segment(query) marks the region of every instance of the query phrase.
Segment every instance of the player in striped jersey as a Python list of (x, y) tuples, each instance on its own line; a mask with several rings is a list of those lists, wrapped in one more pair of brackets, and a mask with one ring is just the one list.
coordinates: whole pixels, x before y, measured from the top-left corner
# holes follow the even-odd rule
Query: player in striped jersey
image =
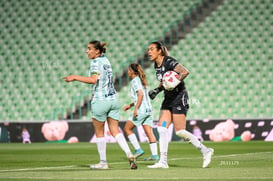
[(131, 79), (131, 94), (133, 101), (131, 104), (123, 106), (124, 111), (126, 111), (132, 107), (134, 107), (133, 113), (129, 118), (125, 125), (124, 130), (130, 141), (135, 149), (134, 155), (136, 158), (144, 154), (144, 150), (141, 148), (136, 136), (133, 131), (134, 127), (141, 125), (143, 128), (148, 138), (150, 144), (150, 148), (152, 155), (144, 160), (159, 160), (158, 154), (157, 147), (156, 139), (153, 133), (152, 124), (153, 123), (152, 108), (148, 94), (147, 88), (147, 84), (146, 76), (140, 64), (133, 63), (129, 65), (128, 71), (128, 75)]
[(104, 53), (106, 53), (105, 43), (99, 42), (101, 41), (93, 41), (89, 42), (88, 47), (86, 52), (90, 60), (91, 58), (90, 69), (90, 73), (89, 77), (85, 77), (76, 75), (71, 75), (63, 78), (67, 82), (75, 81), (79, 81), (84, 83), (93, 84), (93, 96), (91, 104), (92, 119), (93, 125), (95, 129), (97, 147), (100, 159), (100, 163), (92, 165), (90, 165), (90, 169), (108, 169), (108, 166), (106, 156), (106, 141), (104, 135), (104, 129), (105, 121), (107, 121), (110, 131), (117, 141), (119, 145), (125, 153), (128, 158), (130, 163), (131, 169), (136, 169), (137, 167), (135, 162), (135, 158), (131, 152), (129, 147), (122, 133), (120, 133), (118, 125), (119, 115), (119, 109), (120, 107), (116, 91), (114, 87), (112, 71), (111, 65)]

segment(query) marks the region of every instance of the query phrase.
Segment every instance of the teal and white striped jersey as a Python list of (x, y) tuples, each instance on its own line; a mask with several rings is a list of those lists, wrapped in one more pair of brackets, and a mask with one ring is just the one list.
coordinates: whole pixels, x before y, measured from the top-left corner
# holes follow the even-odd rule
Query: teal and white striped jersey
[(139, 113), (148, 114), (152, 114), (152, 108), (149, 96), (148, 97), (148, 92), (146, 88), (144, 88), (139, 77), (140, 76), (136, 76), (131, 82), (131, 96), (133, 99), (135, 105), (137, 102), (137, 92), (138, 90), (142, 90), (144, 95), (143, 98), (142, 102), (138, 110)]
[(98, 79), (96, 84), (93, 85), (93, 100), (110, 100), (115, 99), (117, 98), (117, 94), (115, 88), (114, 89), (113, 75), (111, 65), (109, 61), (106, 56), (103, 55), (101, 56), (91, 60), (90, 65), (90, 76), (96, 74), (98, 75)]

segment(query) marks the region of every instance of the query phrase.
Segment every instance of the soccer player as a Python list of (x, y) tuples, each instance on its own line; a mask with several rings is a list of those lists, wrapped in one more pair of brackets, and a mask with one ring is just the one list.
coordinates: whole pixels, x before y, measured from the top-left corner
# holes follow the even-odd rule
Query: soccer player
[(129, 65), (128, 71), (128, 75), (131, 80), (131, 96), (133, 99), (132, 103), (124, 106), (123, 110), (126, 111), (133, 107), (134, 107), (133, 114), (129, 118), (125, 125), (124, 130), (129, 140), (135, 149), (134, 156), (137, 158), (144, 154), (144, 150), (141, 148), (136, 136), (132, 130), (137, 126), (142, 125), (143, 128), (148, 138), (150, 144), (150, 148), (152, 155), (144, 160), (159, 160), (157, 149), (156, 139), (153, 133), (152, 124), (153, 123), (152, 108), (148, 94), (147, 87), (148, 82), (147, 81), (146, 76), (140, 64), (133, 63)]
[[(167, 158), (168, 146), (168, 131), (167, 129), (172, 122), (175, 129), (176, 135), (191, 143), (194, 147), (200, 150), (203, 156), (203, 163), (202, 167), (205, 168), (210, 164), (212, 155), (214, 151), (212, 148), (208, 148), (204, 145), (191, 133), (186, 130), (186, 115), (189, 108), (188, 101), (188, 94), (183, 80), (188, 76), (189, 72), (186, 68), (181, 65), (177, 60), (169, 56), (167, 49), (161, 42), (155, 41), (150, 44), (148, 50), (148, 55), (150, 58), (150, 60), (154, 62), (154, 68), (156, 72), (157, 79), (161, 82), (158, 87), (148, 92), (151, 99), (154, 99), (158, 93), (164, 90), (164, 99), (161, 106), (161, 114), (159, 119), (158, 128), (159, 137), (160, 155), (160, 161), (147, 167), (152, 168), (168, 168)], [(179, 75), (178, 80), (179, 78), (178, 84), (174, 86), (172, 90), (165, 90), (162, 83), (162, 77), (166, 71), (175, 71)]]
[(104, 131), (105, 121), (107, 121), (111, 134), (113, 135), (121, 148), (125, 153), (130, 163), (131, 169), (137, 168), (134, 157), (122, 133), (121, 134), (118, 127), (119, 111), (120, 107), (116, 90), (115, 90), (113, 81), (112, 68), (110, 62), (104, 54), (106, 51), (106, 43), (102, 43), (99, 41), (96, 40), (89, 42), (86, 52), (89, 59), (91, 59), (90, 66), (90, 73), (89, 77), (85, 77), (76, 75), (72, 75), (62, 78), (67, 82), (75, 81), (79, 81), (84, 83), (93, 84), (93, 96), (91, 104), (92, 121), (95, 130), (97, 147), (100, 159), (100, 161), (98, 164), (90, 165), (90, 169), (108, 169), (108, 166), (106, 156), (106, 141), (104, 135)]

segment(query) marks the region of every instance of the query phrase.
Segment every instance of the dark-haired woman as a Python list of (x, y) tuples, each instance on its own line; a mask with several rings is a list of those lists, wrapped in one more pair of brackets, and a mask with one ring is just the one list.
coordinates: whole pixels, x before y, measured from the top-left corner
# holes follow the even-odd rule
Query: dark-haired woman
[[(161, 106), (161, 112), (158, 125), (159, 140), (160, 154), (160, 158), (159, 162), (155, 164), (147, 167), (152, 168), (168, 168), (167, 158), (168, 146), (168, 128), (171, 123), (175, 124), (174, 125), (176, 135), (191, 143), (194, 147), (200, 150), (203, 156), (203, 163), (202, 167), (205, 168), (210, 164), (212, 155), (214, 151), (212, 148), (208, 148), (204, 145), (191, 133), (186, 130), (186, 115), (189, 108), (188, 101), (188, 94), (183, 80), (188, 76), (189, 72), (186, 68), (181, 65), (177, 60), (169, 56), (167, 49), (163, 44), (157, 41), (150, 44), (148, 50), (148, 55), (150, 58), (150, 60), (154, 62), (154, 69), (155, 69), (157, 78), (160, 82), (159, 87), (152, 90), (149, 93), (150, 98), (153, 99), (160, 92), (164, 90), (164, 99)], [(175, 71), (178, 75), (178, 79), (177, 84), (170, 89), (163, 88), (162, 80), (162, 76), (168, 71)]]
[(125, 125), (124, 130), (129, 140), (133, 146), (135, 150), (134, 155), (137, 158), (144, 154), (144, 150), (141, 148), (133, 129), (137, 126), (143, 125), (142, 126), (148, 138), (150, 144), (151, 156), (143, 160), (155, 160), (155, 161), (159, 160), (157, 148), (157, 144), (156, 139), (153, 133), (152, 123), (153, 124), (152, 108), (148, 94), (147, 87), (148, 82), (147, 81), (146, 76), (140, 64), (133, 63), (129, 65), (128, 71), (128, 75), (131, 80), (131, 91), (130, 91), (133, 101), (131, 104), (123, 106), (123, 110), (126, 111), (133, 107), (134, 108), (133, 113), (129, 118)]
[(105, 121), (107, 121), (111, 134), (114, 136), (119, 145), (125, 153), (130, 163), (131, 168), (135, 170), (136, 166), (135, 159), (129, 148), (128, 144), (125, 139), (122, 133), (120, 133), (118, 126), (119, 115), (119, 111), (120, 107), (116, 91), (114, 87), (112, 71), (111, 65), (104, 53), (106, 53), (106, 43), (102, 43), (96, 40), (89, 42), (86, 52), (89, 59), (91, 59), (90, 66), (90, 76), (86, 77), (75, 75), (71, 75), (63, 78), (66, 82), (77, 81), (90, 84), (94, 84), (93, 89), (93, 95), (91, 105), (92, 120), (95, 131), (97, 148), (99, 153), (100, 161), (98, 164), (90, 165), (90, 169), (108, 169), (108, 166), (106, 156), (106, 141), (104, 135), (104, 131)]

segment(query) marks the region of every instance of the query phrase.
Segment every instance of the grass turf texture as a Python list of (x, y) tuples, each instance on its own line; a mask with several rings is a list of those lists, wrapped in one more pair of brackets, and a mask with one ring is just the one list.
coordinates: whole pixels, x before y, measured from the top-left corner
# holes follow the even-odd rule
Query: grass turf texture
[(205, 142), (206, 145), (215, 149), (215, 153), (210, 167), (205, 169), (201, 168), (202, 164), (202, 157), (199, 151), (189, 144), (184, 142), (171, 142), (169, 146), (169, 169), (150, 169), (146, 166), (155, 163), (151, 161), (142, 161), (145, 157), (150, 155), (149, 145), (146, 142), (141, 144), (146, 153), (138, 159), (138, 170), (130, 170), (128, 162), (124, 154), (116, 143), (112, 144), (107, 144), (107, 157), (110, 170), (89, 170), (89, 164), (94, 164), (99, 162), (96, 144), (86, 143), (69, 144), (65, 143), (54, 143), (50, 144), (46, 143), (20, 144), (20, 143), (0, 144), (0, 180), (95, 180), (273, 180), (273, 142), (251, 141), (249, 142)]

